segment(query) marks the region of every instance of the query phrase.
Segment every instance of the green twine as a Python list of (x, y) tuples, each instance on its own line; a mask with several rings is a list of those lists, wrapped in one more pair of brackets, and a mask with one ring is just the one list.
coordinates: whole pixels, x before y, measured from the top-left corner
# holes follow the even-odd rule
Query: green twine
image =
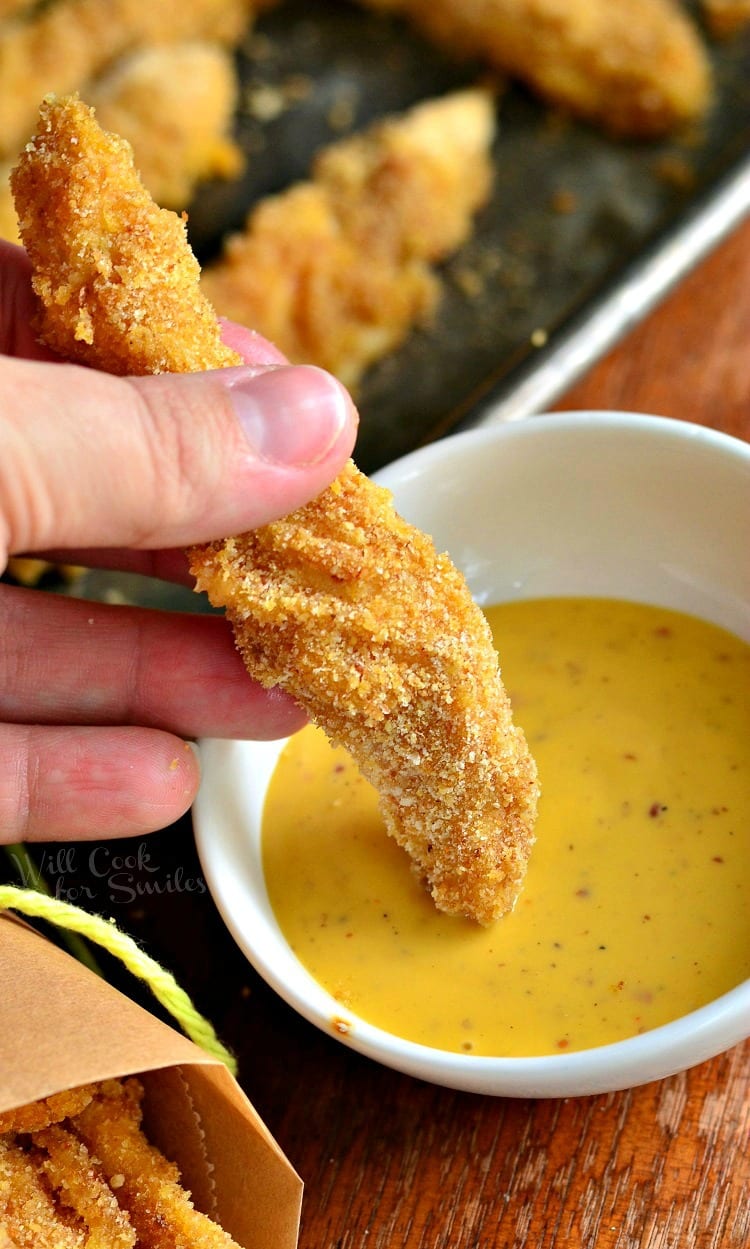
[(48, 921), (65, 930), (79, 934), (97, 944), (119, 959), (132, 974), (147, 984), (157, 999), (179, 1024), (185, 1033), (204, 1050), (224, 1063), (234, 1076), (237, 1072), (237, 1064), (234, 1057), (219, 1040), (211, 1023), (199, 1013), (189, 997), (169, 972), (143, 951), (131, 937), (121, 932), (112, 920), (85, 911), (71, 904), (37, 891), (10, 886), (0, 885), (0, 909), (12, 909), (21, 913)]
[[(35, 890), (51, 897), (50, 888), (38, 868), (25, 843), (4, 845), (3, 849), (20, 879), (24, 887)], [(61, 941), (78, 961), (103, 979), (103, 974), (96, 960), (84, 941), (76, 933), (63, 930), (60, 935)]]

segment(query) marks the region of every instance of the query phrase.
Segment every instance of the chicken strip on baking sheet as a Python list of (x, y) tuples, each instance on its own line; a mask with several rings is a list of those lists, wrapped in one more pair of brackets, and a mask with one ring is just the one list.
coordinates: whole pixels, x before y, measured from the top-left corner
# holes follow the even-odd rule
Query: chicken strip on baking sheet
[[(227, 612), (249, 673), (264, 684), (288, 690), (333, 740), (346, 746), (379, 793), (387, 829), (406, 850), (440, 909), (490, 923), (512, 907), (521, 888), (533, 838), (537, 796), (536, 769), (521, 731), (514, 725), (489, 628), (460, 573), (426, 536), (397, 516), (389, 493), (372, 483), (350, 462), (333, 484), (308, 506), (259, 530), (194, 549), (191, 560), (198, 587)], [(101, 131), (89, 109), (76, 98), (43, 103), (38, 133), (22, 154), (13, 182), (23, 238), (32, 262), (43, 339), (60, 354), (118, 373), (185, 371), (239, 363), (221, 342), (215, 315), (198, 285), (198, 269), (177, 216), (156, 207), (138, 180), (127, 144)]]
[(104, 128), (118, 133), (133, 145), (136, 165), (143, 183), (159, 205), (180, 210), (189, 205), (198, 182), (213, 177), (235, 177), (243, 166), (243, 157), (231, 134), (238, 97), (238, 84), (231, 50), (217, 43), (191, 41), (141, 49), (118, 62), (88, 88), (86, 94)]
[(445, 258), (464, 242), (471, 230), (473, 215), (489, 195), (492, 175), (490, 152), (495, 130), (494, 99), (483, 90), (467, 90), (422, 103), (404, 115), (379, 122), (365, 132), (332, 144), (315, 158), (311, 180), (260, 202), (251, 212), (244, 232), (228, 239), (222, 258), (203, 271), (203, 289), (220, 314), (256, 329), (274, 341), (293, 362), (312, 362), (333, 372), (351, 388), (366, 368), (402, 342), (410, 330), (433, 312), (441, 287), (430, 266)]
[(14, 155), (33, 130), (40, 99), (48, 92), (72, 92), (100, 74), (110, 62), (140, 47), (204, 39), (232, 43), (241, 38), (255, 10), (252, 0), (185, 0), (177, 4), (148, 3), (143, 0), (53, 0), (37, 12), (0, 25), (0, 158)]
[(664, 134), (703, 115), (709, 105), (711, 76), (708, 58), (698, 33), (677, 0), (360, 0), (368, 8), (406, 16), (423, 32), (450, 51), (483, 58), (492, 65), (524, 81), (546, 99), (617, 134), (648, 137)]

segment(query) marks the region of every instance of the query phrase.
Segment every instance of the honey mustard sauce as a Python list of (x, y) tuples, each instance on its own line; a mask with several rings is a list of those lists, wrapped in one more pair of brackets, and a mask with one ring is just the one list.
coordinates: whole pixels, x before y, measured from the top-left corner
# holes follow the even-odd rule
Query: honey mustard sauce
[(413, 874), (405, 855), (384, 833), (375, 793), (343, 751), (331, 748), (319, 730), (307, 727), (286, 745), (268, 791), (263, 830), (264, 869), (271, 902), (286, 939), (304, 964), (345, 1009), (394, 1034), (426, 1045), (480, 1055), (527, 1056), (586, 1048), (636, 1035), (699, 1007), (750, 976), (750, 647), (724, 630), (680, 613), (628, 602), (573, 598), (524, 601), (496, 606), (486, 612), (501, 656), (504, 681), (539, 768), (542, 790), (536, 843), (524, 889), (514, 912), (490, 928), (440, 914)]

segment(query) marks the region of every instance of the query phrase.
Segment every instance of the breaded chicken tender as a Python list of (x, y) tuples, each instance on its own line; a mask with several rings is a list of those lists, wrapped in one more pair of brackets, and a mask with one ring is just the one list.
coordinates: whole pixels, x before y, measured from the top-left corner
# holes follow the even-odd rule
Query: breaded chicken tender
[(32, 1135), (34, 1150), (31, 1158), (51, 1189), (58, 1194), (61, 1202), (90, 1231), (86, 1243), (87, 1249), (136, 1249), (136, 1230), (126, 1212), (120, 1208), (115, 1194), (105, 1178), (98, 1160), (94, 1160), (87, 1149), (70, 1128), (55, 1124)]
[[(349, 464), (330, 488), (291, 516), (250, 533), (193, 550), (191, 563), (199, 587), (228, 612), (248, 672), (265, 685), (286, 688), (335, 742), (345, 745), (379, 792), (388, 831), (404, 846), (440, 909), (490, 923), (511, 908), (520, 890), (533, 837), (537, 795), (536, 770), (521, 731), (514, 726), (487, 623), (458, 571), (426, 536), (396, 516), (390, 495)], [(238, 361), (221, 343), (211, 309), (198, 288), (197, 271), (179, 220), (150, 203), (121, 141), (102, 133), (89, 110), (76, 99), (43, 104), (39, 134), (23, 154), (13, 180), (23, 235), (34, 269), (34, 286), (42, 302), (41, 330), (45, 341), (62, 354), (119, 373), (218, 367)]]
[(354, 386), (368, 366), (401, 343), (412, 328), (431, 313), (440, 289), (430, 266), (455, 250), (468, 237), (474, 212), (486, 201), (491, 182), (490, 150), (494, 133), (493, 99), (484, 91), (470, 90), (419, 105), (404, 116), (380, 122), (366, 132), (324, 148), (313, 164), (312, 180), (260, 202), (250, 215), (244, 232), (229, 239), (222, 258), (203, 272), (202, 288), (221, 315), (255, 328), (276, 343), (293, 362), (311, 362), (332, 371), (348, 386)]
[(532, 837), (537, 792), (535, 770), (522, 734), (514, 725), (487, 622), (470, 597), (466, 583), (447, 556), (438, 554), (429, 538), (397, 517), (389, 492), (366, 480), (351, 463), (317, 500), (284, 519), (251, 533), (194, 551), (191, 569), (213, 603), (225, 607), (248, 670), (266, 686), (278, 685), (291, 693), (334, 742), (344, 744), (377, 791), (388, 832), (406, 849), (440, 909), (490, 923), (512, 907), (521, 888)]
[(9, 1132), (20, 1132), (24, 1133), (41, 1130), (79, 1112), (91, 1101), (94, 1091), (94, 1085), (85, 1085), (53, 1094), (49, 1097), (0, 1113), (0, 1135)]
[(39, 1131), (22, 1125), (0, 1136), (0, 1249), (239, 1249), (235, 1241), (214, 1221), (195, 1209), (188, 1193), (182, 1186), (179, 1170), (147, 1138), (141, 1127), (143, 1088), (138, 1079), (104, 1081), (81, 1090), (85, 1096), (74, 1098), (76, 1090), (24, 1107), (19, 1123), (47, 1122)]
[(74, 96), (56, 102), (51, 96), (42, 105), (37, 135), (26, 147), (11, 178), (22, 239), (32, 261), (34, 289), (44, 307), (42, 333), (48, 345), (60, 355), (113, 373), (189, 372), (239, 363), (239, 357), (222, 343), (215, 313), (198, 286), (199, 267), (186, 241), (185, 221), (169, 210), (159, 208), (142, 185), (134, 168), (132, 148), (125, 140), (102, 131), (89, 108)]
[(179, 1169), (147, 1140), (140, 1128), (143, 1089), (139, 1081), (133, 1078), (123, 1081), (109, 1081), (102, 1084), (99, 1094), (75, 1121), (75, 1131), (91, 1155), (96, 1158), (109, 1185), (116, 1184), (117, 1203), (127, 1214), (137, 1236), (137, 1245), (153, 1249), (238, 1249), (236, 1242), (213, 1221), (195, 1209), (188, 1193), (181, 1187)]
[(698, 33), (677, 0), (360, 0), (367, 8), (404, 15), (424, 33), (452, 52), (479, 57), (524, 82), (546, 99), (617, 134), (649, 137), (663, 134), (704, 114), (710, 99), (710, 66)]
[(176, 4), (149, 3), (144, 0), (54, 0), (26, 18), (21, 17), (0, 26), (0, 158), (14, 155), (33, 129), (40, 99), (48, 92), (73, 92), (98, 75), (114, 60), (142, 46), (208, 39), (231, 43), (240, 38), (253, 12), (252, 0), (184, 0)]
[[(33, 1161), (13, 1138), (1, 1137), (0, 1142), (0, 1246), (16, 1249), (86, 1249), (85, 1229), (73, 1225), (58, 1208), (54, 1199)], [(4, 1243), (2, 1237), (3, 1231), (7, 1238)]]

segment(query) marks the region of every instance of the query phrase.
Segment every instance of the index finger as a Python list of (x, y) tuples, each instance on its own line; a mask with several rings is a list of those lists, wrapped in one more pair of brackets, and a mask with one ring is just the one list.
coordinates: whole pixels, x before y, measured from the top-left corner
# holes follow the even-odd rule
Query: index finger
[(36, 308), (36, 299), (32, 290), (30, 261), (24, 249), (4, 240), (0, 240), (0, 354), (36, 360), (53, 360), (57, 358), (50, 350), (39, 342), (32, 327)]

